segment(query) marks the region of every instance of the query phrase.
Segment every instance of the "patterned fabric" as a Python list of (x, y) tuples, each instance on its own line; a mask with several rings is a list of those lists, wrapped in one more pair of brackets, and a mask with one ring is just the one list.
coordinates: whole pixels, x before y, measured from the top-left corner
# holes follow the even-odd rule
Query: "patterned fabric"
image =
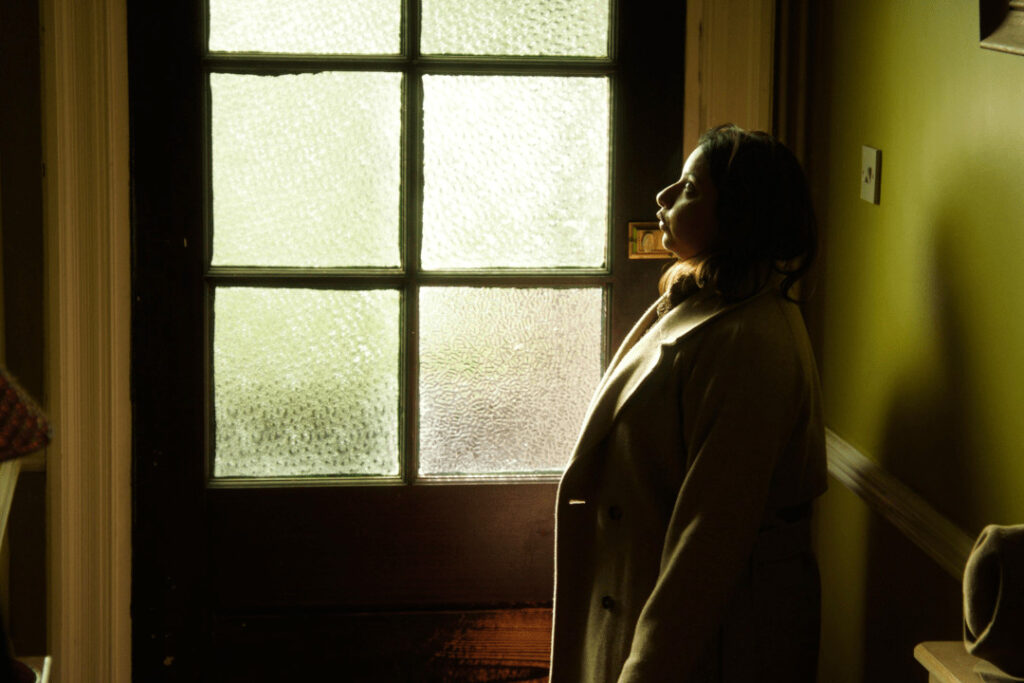
[(50, 441), (50, 426), (45, 416), (39, 407), (7, 372), (4, 368), (0, 367), (0, 462), (29, 454), (44, 447)]

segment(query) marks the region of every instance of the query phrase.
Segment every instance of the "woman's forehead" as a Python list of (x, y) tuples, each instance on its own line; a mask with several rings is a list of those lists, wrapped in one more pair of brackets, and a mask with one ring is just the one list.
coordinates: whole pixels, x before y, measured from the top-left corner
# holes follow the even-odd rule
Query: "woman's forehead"
[(700, 177), (706, 174), (709, 170), (704, 152), (702, 147), (698, 146), (691, 153), (684, 164), (682, 171), (682, 176), (691, 175)]

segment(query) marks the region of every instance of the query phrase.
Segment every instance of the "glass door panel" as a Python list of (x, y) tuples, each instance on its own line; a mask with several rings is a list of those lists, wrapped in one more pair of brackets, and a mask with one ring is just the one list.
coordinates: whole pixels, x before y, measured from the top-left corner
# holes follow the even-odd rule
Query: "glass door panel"
[(213, 266), (400, 267), (399, 241), (401, 154), (402, 74), (386, 72), (325, 72), (321, 73), (266, 76), (214, 73), (210, 75), (212, 132)]
[(218, 52), (341, 54), (397, 54), (400, 50), (401, 0), (245, 0), (209, 0), (209, 51)]
[(602, 268), (606, 262), (608, 222), (610, 84), (607, 77), (473, 76), (423, 76), (423, 173), (424, 177), (421, 264), (426, 271), (480, 268)]
[(215, 477), (287, 477), (329, 475), (397, 475), (399, 471), (399, 345), (400, 296), (396, 290), (337, 291), (238, 287), (220, 287), (215, 290), (213, 353), (213, 381), (215, 421)]
[(424, 475), (541, 473), (561, 471), (573, 446), (593, 388), (600, 377), (603, 346), (603, 288), (496, 288), (432, 287), (420, 289), (420, 314), (419, 473)]
[(504, 55), (608, 57), (609, 0), (488, 0), (422, 0), (422, 24), (421, 51), (425, 54), (468, 55)]

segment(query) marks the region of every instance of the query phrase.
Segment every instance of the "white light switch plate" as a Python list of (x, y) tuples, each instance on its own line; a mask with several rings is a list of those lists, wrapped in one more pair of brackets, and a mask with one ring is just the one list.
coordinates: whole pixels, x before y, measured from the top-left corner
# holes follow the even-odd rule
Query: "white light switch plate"
[(879, 204), (880, 192), (881, 150), (866, 146), (862, 146), (862, 163), (860, 196), (863, 200), (873, 204)]

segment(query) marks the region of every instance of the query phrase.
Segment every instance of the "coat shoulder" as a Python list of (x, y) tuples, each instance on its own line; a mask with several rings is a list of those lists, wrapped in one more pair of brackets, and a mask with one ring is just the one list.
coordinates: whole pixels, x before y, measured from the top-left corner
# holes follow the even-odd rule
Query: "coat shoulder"
[(803, 365), (813, 357), (802, 316), (797, 305), (787, 300), (778, 291), (769, 291), (748, 299), (710, 319), (703, 325), (677, 340), (682, 347), (707, 353), (723, 360), (745, 358), (758, 359), (759, 363), (793, 367)]

